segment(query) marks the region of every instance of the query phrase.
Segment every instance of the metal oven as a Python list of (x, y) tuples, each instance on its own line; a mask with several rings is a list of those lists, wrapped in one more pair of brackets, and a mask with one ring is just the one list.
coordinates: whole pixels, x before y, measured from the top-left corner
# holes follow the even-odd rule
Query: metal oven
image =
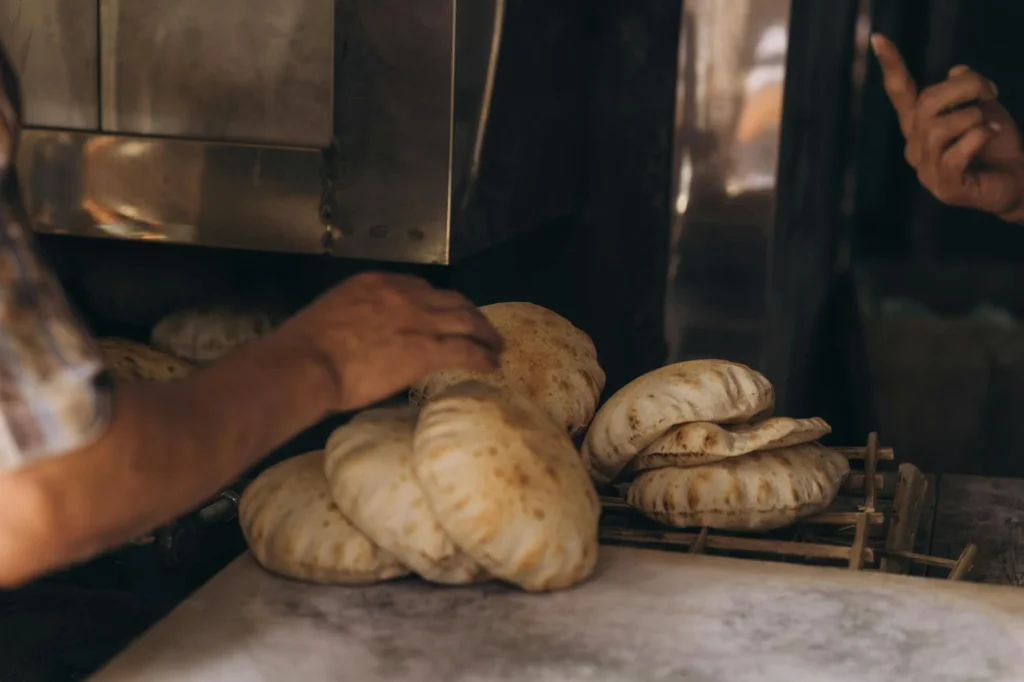
[(0, 34), (23, 81), (27, 129), (20, 157), (30, 215), (41, 232), (444, 265), (574, 210), (579, 191), (579, 116), (585, 92), (580, 40), (583, 5), (575, 2), (431, 1), (240, 0), (134, 3), (117, 0), (27, 0), (4, 3), (0, 11)]

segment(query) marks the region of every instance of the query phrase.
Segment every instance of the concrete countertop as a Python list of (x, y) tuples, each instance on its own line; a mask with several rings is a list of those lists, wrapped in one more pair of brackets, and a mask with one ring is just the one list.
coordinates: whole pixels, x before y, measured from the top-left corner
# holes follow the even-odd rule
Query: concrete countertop
[(1016, 682), (1024, 679), (1024, 591), (1012, 588), (604, 546), (597, 575), (577, 589), (546, 595), (530, 595), (495, 584), (464, 588), (441, 588), (410, 579), (368, 587), (328, 588), (293, 582), (264, 573), (245, 553), (91, 679), (95, 682), (273, 682), (280, 681), (445, 682), (689, 681), (700, 682)]

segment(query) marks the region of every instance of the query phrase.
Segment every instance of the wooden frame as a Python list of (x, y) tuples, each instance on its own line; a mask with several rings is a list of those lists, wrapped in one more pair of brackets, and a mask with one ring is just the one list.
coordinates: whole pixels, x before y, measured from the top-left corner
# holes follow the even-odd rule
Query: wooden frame
[[(841, 489), (841, 495), (864, 498), (856, 511), (831, 510), (802, 519), (796, 526), (823, 527), (829, 530), (819, 541), (808, 542), (776, 539), (753, 533), (712, 533), (707, 527), (696, 531), (655, 528), (645, 519), (640, 523), (649, 527), (633, 527), (641, 516), (620, 497), (601, 496), (603, 515), (600, 532), (601, 541), (615, 544), (640, 545), (702, 553), (709, 550), (727, 554), (760, 555), (770, 559), (801, 558), (816, 563), (844, 562), (850, 570), (877, 570), (881, 572), (907, 574), (914, 563), (948, 569), (950, 581), (967, 579), (977, 554), (977, 547), (969, 543), (957, 559), (934, 557), (912, 552), (929, 482), (916, 466), (901, 463), (897, 472), (879, 473), (879, 462), (894, 462), (894, 449), (879, 446), (876, 433), (870, 433), (866, 447), (838, 447), (834, 449), (849, 458), (854, 465), (862, 464), (863, 471), (852, 471)], [(892, 509), (886, 512), (878, 508), (881, 499), (892, 499)], [(884, 530), (882, 542), (872, 542), (872, 529)]]

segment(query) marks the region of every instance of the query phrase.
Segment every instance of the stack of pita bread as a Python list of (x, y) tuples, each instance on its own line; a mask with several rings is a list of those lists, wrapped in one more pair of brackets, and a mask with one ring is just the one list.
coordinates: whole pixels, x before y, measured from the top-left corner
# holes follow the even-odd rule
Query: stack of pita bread
[(197, 364), (209, 363), (225, 355), (235, 348), (266, 336), (277, 326), (281, 316), (259, 308), (222, 305), (184, 309), (166, 316), (155, 325), (151, 333), (151, 343), (157, 349), (172, 356)]
[(824, 510), (832, 503), (849, 469), (847, 458), (815, 442), (832, 430), (824, 420), (771, 417), (775, 394), (766, 377), (744, 365), (720, 360), (702, 360), (674, 364), (643, 375), (614, 394), (597, 413), (584, 442), (583, 455), (595, 481), (607, 483), (629, 474), (637, 474), (626, 494), (628, 503), (649, 517), (671, 526), (756, 531), (771, 530)]
[(505, 338), (507, 349), (498, 373), (478, 376), (452, 372), (431, 376), (413, 389), (413, 405), (367, 410), (331, 434), (324, 451), (299, 456), (266, 470), (244, 491), (238, 516), (253, 555), (264, 568), (289, 577), (329, 584), (359, 584), (415, 573), (433, 583), (456, 585), (499, 579), (533, 592), (567, 588), (589, 577), (596, 565), (600, 504), (571, 434), (583, 431), (594, 413), (604, 377), (589, 337), (553, 312), (528, 304), (501, 304), (483, 309)]

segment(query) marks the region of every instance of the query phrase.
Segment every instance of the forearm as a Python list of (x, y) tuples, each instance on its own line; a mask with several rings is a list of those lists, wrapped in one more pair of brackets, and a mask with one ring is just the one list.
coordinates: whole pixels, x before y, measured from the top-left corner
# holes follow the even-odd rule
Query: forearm
[(285, 440), (325, 415), (333, 388), (330, 374), (319, 361), (277, 334), (264, 341), (242, 349), (189, 379), (160, 385), (128, 385), (118, 390), (112, 424), (101, 439), (85, 449), (0, 476), (0, 584), (16, 584), (40, 573), (85, 558), (122, 543), (196, 506)]

